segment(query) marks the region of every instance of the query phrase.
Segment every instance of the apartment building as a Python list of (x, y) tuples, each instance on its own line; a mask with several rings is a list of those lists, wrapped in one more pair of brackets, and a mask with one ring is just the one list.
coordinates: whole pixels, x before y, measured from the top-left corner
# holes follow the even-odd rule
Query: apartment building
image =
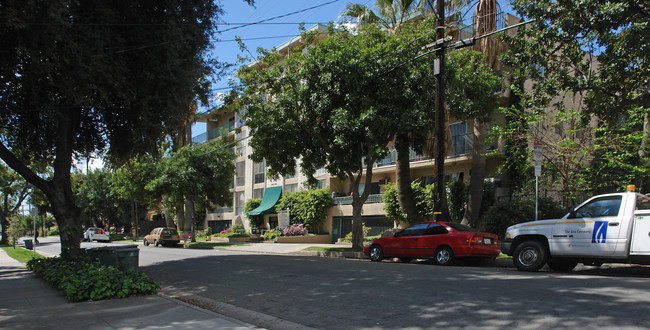
[[(264, 214), (265, 226), (262, 230), (275, 228), (277, 224), (277, 214), (271, 206), (275, 205), (281, 194), (305, 189), (306, 178), (297, 170), (295, 176), (287, 176), (272, 180), (267, 177), (265, 164), (253, 162), (248, 156), (253, 152), (248, 143), (250, 131), (238, 113), (226, 106), (199, 117), (196, 121), (206, 123), (206, 132), (192, 139), (192, 143), (201, 143), (226, 134), (235, 135), (236, 169), (232, 187), (233, 205), (220, 206), (208, 211), (204, 225), (217, 232), (235, 225), (242, 225), (247, 230), (252, 230), (244, 213), (244, 205), (250, 198), (263, 198), (261, 209), (255, 210), (257, 214)], [(374, 167), (371, 187), (361, 187), (372, 191), (363, 207), (362, 215), (366, 226), (372, 228), (369, 235), (376, 235), (386, 229), (395, 227), (396, 223), (387, 218), (383, 209), (382, 194), (387, 183), (395, 182), (395, 171), (396, 153), (393, 148), (387, 157), (377, 162)], [(334, 199), (334, 203), (328, 210), (326, 220), (318, 231), (330, 234), (332, 243), (351, 232), (352, 210), (349, 182), (342, 182), (322, 169), (315, 174), (319, 188), (328, 188)], [(452, 138), (451, 147), (445, 160), (446, 180), (460, 180), (469, 183), (473, 146), (472, 122), (450, 118), (449, 128)], [(429, 184), (433, 182), (434, 160), (413, 150), (410, 156), (411, 180), (419, 179), (422, 184)], [(278, 46), (278, 52), (286, 54), (301, 41), (296, 37)], [(494, 183), (496, 196), (505, 195), (507, 188), (501, 186), (502, 178), (496, 176), (488, 179)], [(488, 157), (486, 164), (488, 176), (495, 173), (499, 162), (498, 157)], [(468, 32), (459, 31), (455, 38), (468, 38)], [(316, 25), (310, 29), (316, 29), (325, 33), (326, 27), (322, 25)], [(495, 144), (488, 146), (488, 150), (500, 147)], [(234, 132), (238, 127), (239, 133)], [(504, 98), (501, 102), (508, 102)]]

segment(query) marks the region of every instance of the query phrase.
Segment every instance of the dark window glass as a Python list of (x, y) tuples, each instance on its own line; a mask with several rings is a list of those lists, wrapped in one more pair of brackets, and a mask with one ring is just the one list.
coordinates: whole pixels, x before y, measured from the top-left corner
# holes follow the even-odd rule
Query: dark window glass
[(639, 210), (650, 210), (650, 200), (648, 197), (641, 195), (637, 195), (636, 209)]
[(428, 224), (417, 224), (403, 230), (403, 231), (399, 233), (398, 237), (411, 236), (421, 236), (426, 234), (426, 231)]
[(434, 224), (429, 224), (428, 229), (427, 227), (426, 235), (435, 235), (444, 234), (448, 233), (447, 229), (443, 227), (443, 226), (439, 224), (433, 223)]
[(468, 226), (457, 223), (446, 223), (446, 225), (457, 231), (466, 232), (477, 232), (476, 230)]
[(617, 216), (619, 212), (622, 200), (622, 196), (614, 196), (610, 197), (605, 197), (596, 199), (589, 202), (588, 204), (584, 205), (575, 211), (576, 217), (596, 217), (613, 216)]

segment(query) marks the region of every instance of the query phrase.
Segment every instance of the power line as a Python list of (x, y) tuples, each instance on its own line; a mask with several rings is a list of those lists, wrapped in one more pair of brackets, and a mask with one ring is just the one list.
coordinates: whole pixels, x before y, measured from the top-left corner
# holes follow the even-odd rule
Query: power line
[(325, 3), (307, 8), (300, 10), (277, 16), (259, 21), (245, 24), (231, 28), (220, 31), (219, 30), (220, 33), (227, 32), (233, 30), (238, 29), (249, 26), (264, 23), (273, 20), (281, 18), (286, 17), (299, 13), (307, 11), (321, 7), (340, 1), (341, 0), (334, 0)]

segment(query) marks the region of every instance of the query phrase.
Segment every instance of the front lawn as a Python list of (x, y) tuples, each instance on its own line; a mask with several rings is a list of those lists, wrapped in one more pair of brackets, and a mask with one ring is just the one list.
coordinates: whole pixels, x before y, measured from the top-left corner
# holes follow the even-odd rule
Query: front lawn
[[(22, 263), (25, 263), (30, 260), (34, 257), (34, 253), (32, 250), (28, 250), (21, 247), (17, 247), (15, 248), (11, 245), (1, 245), (2, 249), (11, 257), (16, 260)], [(36, 253), (36, 259), (45, 257), (40, 254)]]

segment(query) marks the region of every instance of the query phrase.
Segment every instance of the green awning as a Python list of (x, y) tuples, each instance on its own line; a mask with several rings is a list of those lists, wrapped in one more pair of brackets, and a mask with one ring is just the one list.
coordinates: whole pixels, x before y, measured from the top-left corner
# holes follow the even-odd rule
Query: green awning
[(264, 193), (263, 198), (259, 206), (255, 209), (251, 211), (247, 212), (247, 215), (253, 216), (272, 213), (276, 213), (275, 206), (279, 200), (282, 194), (282, 186), (278, 186), (274, 187), (267, 187)]

